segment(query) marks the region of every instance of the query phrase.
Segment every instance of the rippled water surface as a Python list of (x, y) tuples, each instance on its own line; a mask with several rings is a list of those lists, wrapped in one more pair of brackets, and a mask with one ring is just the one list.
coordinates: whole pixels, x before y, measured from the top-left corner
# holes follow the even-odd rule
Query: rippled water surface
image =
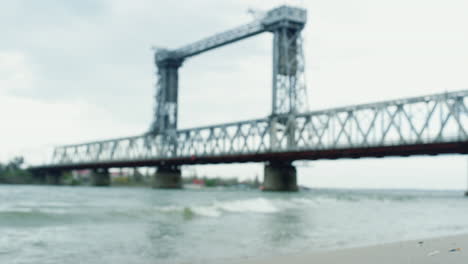
[(227, 259), (274, 254), (283, 254), (363, 245), (433, 236), (468, 233), (468, 200), (463, 197), (461, 192), (422, 191), (332, 190), (315, 190), (296, 193), (264, 193), (252, 190), (155, 190), (144, 188), (114, 188), (27, 186), (0, 186), (0, 263), (181, 263), (215, 263)]

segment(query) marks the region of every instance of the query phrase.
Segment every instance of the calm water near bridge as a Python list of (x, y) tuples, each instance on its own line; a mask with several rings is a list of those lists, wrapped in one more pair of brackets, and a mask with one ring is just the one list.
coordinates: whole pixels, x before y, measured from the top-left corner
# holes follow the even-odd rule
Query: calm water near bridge
[(223, 259), (301, 252), (305, 250), (321, 250), (435, 236), (468, 233), (468, 200), (462, 196), (462, 192), (448, 191), (424, 192), (420, 191), (318, 190), (296, 193), (266, 193), (250, 190), (183, 190), (167, 191), (142, 188), (114, 188), (27, 186), (10, 186), (2, 185), (0, 191), (0, 263), (219, 263)]

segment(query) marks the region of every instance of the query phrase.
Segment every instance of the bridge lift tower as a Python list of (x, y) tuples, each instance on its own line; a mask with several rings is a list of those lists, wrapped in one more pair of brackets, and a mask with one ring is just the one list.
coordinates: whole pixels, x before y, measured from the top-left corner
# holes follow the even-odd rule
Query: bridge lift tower
[(305, 25), (307, 17), (307, 10), (295, 7), (282, 6), (268, 12), (262, 17), (250, 23), (182, 47), (174, 50), (162, 49), (157, 49), (155, 55), (155, 63), (158, 69), (156, 100), (156, 105), (154, 113), (154, 120), (149, 133), (158, 134), (167, 134), (177, 129), (178, 89), (178, 70), (186, 59), (210, 50), (266, 32), (274, 33), (273, 48), (273, 70), (272, 117), (282, 114), (292, 114), (306, 111), (306, 90), (304, 78), (304, 59), (302, 49), (302, 43), (301, 32)]
[[(167, 142), (172, 142), (172, 151), (177, 150), (176, 139), (178, 108), (179, 77), (178, 70), (187, 58), (266, 32), (273, 33), (273, 51), (272, 112), (269, 118), (271, 123), (271, 147), (275, 146), (275, 129), (285, 130), (289, 138), (288, 145), (294, 144), (294, 135), (295, 129), (294, 116), (308, 109), (304, 72), (304, 61), (301, 32), (307, 21), (307, 11), (301, 8), (288, 6), (281, 6), (266, 13), (250, 23), (212, 36), (174, 50), (158, 49), (155, 54), (155, 63), (157, 67), (156, 104), (154, 112), (154, 120), (148, 134), (159, 135)], [(271, 161), (265, 168), (265, 184), (268, 189), (269, 182), (274, 190), (277, 181), (290, 182), (290, 189), (297, 188), (295, 168), (289, 163)], [(169, 168), (158, 168), (159, 171), (164, 172), (162, 177), (180, 174), (180, 169), (175, 167)], [(267, 177), (271, 175), (283, 175), (284, 177), (277, 176)], [(271, 178), (270, 182), (267, 178)]]

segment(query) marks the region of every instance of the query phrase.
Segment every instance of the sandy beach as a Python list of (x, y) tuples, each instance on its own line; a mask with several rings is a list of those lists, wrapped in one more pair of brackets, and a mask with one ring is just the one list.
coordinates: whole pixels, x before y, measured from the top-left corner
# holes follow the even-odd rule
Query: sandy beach
[(258, 259), (247, 259), (240, 261), (234, 261), (231, 263), (246, 264), (278, 264), (282, 263), (295, 264), (308, 264), (312, 263), (323, 264), (337, 264), (341, 263), (356, 264), (393, 264), (397, 263), (432, 264), (438, 263), (442, 264), (464, 264), (468, 263), (468, 234), (462, 235), (436, 238), (399, 242), (379, 245), (366, 247), (343, 249), (331, 251), (305, 253), (301, 254)]

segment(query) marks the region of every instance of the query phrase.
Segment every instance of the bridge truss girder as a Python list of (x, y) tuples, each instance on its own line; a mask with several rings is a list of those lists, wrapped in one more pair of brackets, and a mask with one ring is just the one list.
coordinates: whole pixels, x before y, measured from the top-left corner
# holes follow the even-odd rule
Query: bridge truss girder
[[(241, 122), (179, 130), (169, 139), (163, 135), (152, 136), (147, 135), (57, 147), (55, 150), (50, 164), (43, 167), (85, 168), (92, 164), (106, 164), (110, 167), (122, 164), (154, 164), (163, 162), (195, 163), (199, 160), (208, 160), (218, 157), (218, 161), (229, 160), (241, 162), (255, 161), (268, 156), (280, 156), (284, 153), (289, 153), (291, 160), (299, 159), (317, 159), (315, 153), (331, 151), (352, 151), (357, 149), (386, 155), (385, 151), (391, 151), (401, 146), (444, 146), (444, 144), (464, 144), (462, 148), (458, 147), (457, 153), (468, 153), (468, 91), (448, 93), (332, 109), (263, 119), (258, 119)], [(400, 155), (450, 153), (455, 151), (442, 149), (433, 153), (401, 151)], [(336, 156), (331, 155), (330, 158), (351, 157), (344, 154)], [(304, 153), (294, 157), (293, 153)]]

